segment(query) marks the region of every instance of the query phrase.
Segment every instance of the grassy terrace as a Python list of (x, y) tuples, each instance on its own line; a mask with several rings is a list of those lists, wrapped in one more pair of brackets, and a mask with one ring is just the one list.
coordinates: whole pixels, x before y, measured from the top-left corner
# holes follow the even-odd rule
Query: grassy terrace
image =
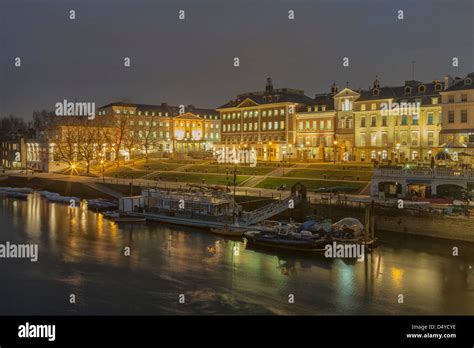
[[(231, 165), (194, 165), (186, 170), (189, 172), (211, 173), (224, 174), (227, 172), (231, 173), (235, 167)], [(241, 175), (265, 175), (274, 170), (276, 167), (260, 167), (262, 166), (251, 167), (248, 165), (246, 166), (236, 166), (237, 170), (239, 171)]]
[[(196, 173), (164, 173), (162, 172), (149, 179), (154, 179), (155, 177), (162, 181), (175, 182), (201, 183), (203, 183), (203, 179), (205, 184), (218, 185), (226, 185), (227, 183), (226, 175), (212, 174), (208, 174), (204, 175)], [(243, 181), (249, 178), (249, 176), (243, 175), (237, 175), (237, 184), (239, 184)], [(233, 184), (233, 175), (229, 175), (229, 181), (232, 186)]]
[(367, 185), (364, 183), (342, 182), (333, 181), (311, 180), (305, 180), (281, 178), (266, 178), (255, 187), (262, 188), (275, 189), (284, 183), (289, 188), (293, 185), (299, 182), (306, 186), (308, 191), (327, 192), (357, 193)]
[(322, 169), (295, 169), (286, 173), (285, 172), (285, 177), (300, 177), (314, 179), (323, 179), (346, 180), (354, 180), (369, 181), (373, 175), (373, 171), (351, 170), (342, 170), (326, 169), (320, 168)]

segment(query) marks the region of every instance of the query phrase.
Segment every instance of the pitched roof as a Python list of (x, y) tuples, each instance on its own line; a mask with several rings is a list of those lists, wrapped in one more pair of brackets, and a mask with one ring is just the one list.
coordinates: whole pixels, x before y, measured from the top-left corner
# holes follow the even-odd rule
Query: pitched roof
[[(355, 101), (358, 102), (385, 99), (393, 99), (398, 102), (403, 101), (409, 102), (410, 101), (420, 100), (422, 105), (427, 105), (432, 104), (431, 98), (439, 96), (441, 91), (443, 90), (444, 82), (438, 81), (434, 81), (429, 83), (425, 83), (413, 80), (405, 81), (405, 86), (386, 86), (378, 88), (372, 88), (369, 90), (364, 90), (360, 91), (361, 97)], [(411, 87), (409, 91), (405, 91), (407, 87)], [(424, 91), (419, 87), (424, 86)], [(436, 88), (438, 85), (438, 91)]]
[(248, 98), (258, 105), (281, 103), (287, 102), (303, 104), (309, 105), (313, 103), (313, 99), (305, 95), (303, 90), (299, 90), (286, 88), (279, 89), (274, 89), (270, 91), (263, 91), (243, 93), (238, 95), (236, 99), (231, 100), (216, 109), (232, 108), (237, 106), (241, 103)]
[(474, 89), (474, 72), (473, 72), (469, 74), (463, 79), (459, 79), (455, 80), (452, 86), (448, 87), (445, 91), (450, 91), (465, 90)]
[[(160, 105), (146, 104), (140, 104), (121, 102), (114, 102), (100, 107), (97, 109), (103, 109), (109, 107), (115, 106), (130, 107), (136, 107), (138, 111), (147, 112), (168, 112), (170, 116), (175, 116), (180, 114), (180, 106), (171, 106), (166, 103), (161, 103)], [(202, 115), (206, 114), (210, 115), (219, 116), (219, 113), (215, 109), (199, 108), (194, 107), (194, 105), (188, 105), (185, 109), (186, 112), (191, 112), (194, 114), (198, 114)]]

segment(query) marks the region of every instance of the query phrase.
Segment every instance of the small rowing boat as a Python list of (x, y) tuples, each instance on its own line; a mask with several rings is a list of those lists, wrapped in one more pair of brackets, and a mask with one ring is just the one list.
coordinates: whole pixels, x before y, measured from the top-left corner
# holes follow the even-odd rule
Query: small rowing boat
[(237, 237), (242, 237), (245, 231), (245, 230), (242, 229), (238, 227), (234, 227), (226, 225), (225, 224), (224, 228), (211, 228), (210, 230), (212, 233), (224, 236)]

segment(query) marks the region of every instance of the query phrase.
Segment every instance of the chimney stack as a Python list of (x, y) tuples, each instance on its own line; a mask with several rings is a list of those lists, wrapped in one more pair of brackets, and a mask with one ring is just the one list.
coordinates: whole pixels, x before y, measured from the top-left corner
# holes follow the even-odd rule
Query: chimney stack
[(444, 89), (446, 89), (453, 85), (453, 80), (452, 76), (448, 75), (447, 74), (444, 78)]

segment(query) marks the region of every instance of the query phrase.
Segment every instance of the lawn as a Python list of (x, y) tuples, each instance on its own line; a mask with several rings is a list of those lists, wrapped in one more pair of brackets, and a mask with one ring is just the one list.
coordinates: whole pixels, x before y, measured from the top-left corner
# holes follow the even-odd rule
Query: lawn
[(316, 163), (314, 164), (310, 164), (308, 168), (314, 169), (329, 170), (360, 170), (373, 171), (373, 165), (371, 164), (355, 163), (347, 164), (349, 163), (339, 163), (335, 164), (331, 163)]
[(140, 178), (149, 173), (148, 171), (140, 170), (134, 170), (130, 168), (124, 167), (121, 167), (117, 168), (112, 168), (108, 170), (105, 171), (105, 176), (111, 177), (124, 178)]
[[(226, 174), (227, 171), (231, 175), (234, 166), (230, 165), (195, 165), (187, 169), (188, 172), (214, 173)], [(264, 175), (274, 170), (276, 168), (270, 167), (258, 167), (253, 167), (241, 165), (236, 167), (239, 172), (239, 174), (244, 175)]]
[[(152, 179), (156, 178), (162, 181), (178, 182), (189, 183), (202, 183), (214, 185), (227, 185), (226, 175), (210, 174), (202, 175), (204, 174), (190, 173), (172, 173), (160, 172), (155, 175)], [(237, 184), (249, 178), (249, 176), (243, 175), (237, 175)], [(229, 181), (232, 186), (233, 184), (233, 176), (229, 174)]]
[(153, 171), (172, 171), (177, 169), (178, 168), (183, 166), (183, 164), (173, 163), (169, 163), (166, 161), (155, 161), (149, 160), (148, 162), (142, 161), (140, 163), (136, 163), (133, 167), (137, 169)]
[(370, 181), (373, 174), (373, 171), (349, 170), (342, 170), (320, 169), (295, 169), (286, 173), (285, 172), (285, 177), (296, 177), (322, 179), (348, 180), (353, 180)]
[(356, 193), (360, 191), (360, 190), (367, 185), (363, 183), (342, 182), (330, 181), (308, 180), (304, 180), (281, 178), (283, 179), (275, 178), (266, 178), (256, 186), (262, 188), (269, 188), (274, 189), (279, 187), (280, 185), (285, 184), (289, 188), (293, 185), (299, 182), (304, 185), (305, 185), (308, 191), (329, 192), (336, 190), (339, 192), (352, 193)]

